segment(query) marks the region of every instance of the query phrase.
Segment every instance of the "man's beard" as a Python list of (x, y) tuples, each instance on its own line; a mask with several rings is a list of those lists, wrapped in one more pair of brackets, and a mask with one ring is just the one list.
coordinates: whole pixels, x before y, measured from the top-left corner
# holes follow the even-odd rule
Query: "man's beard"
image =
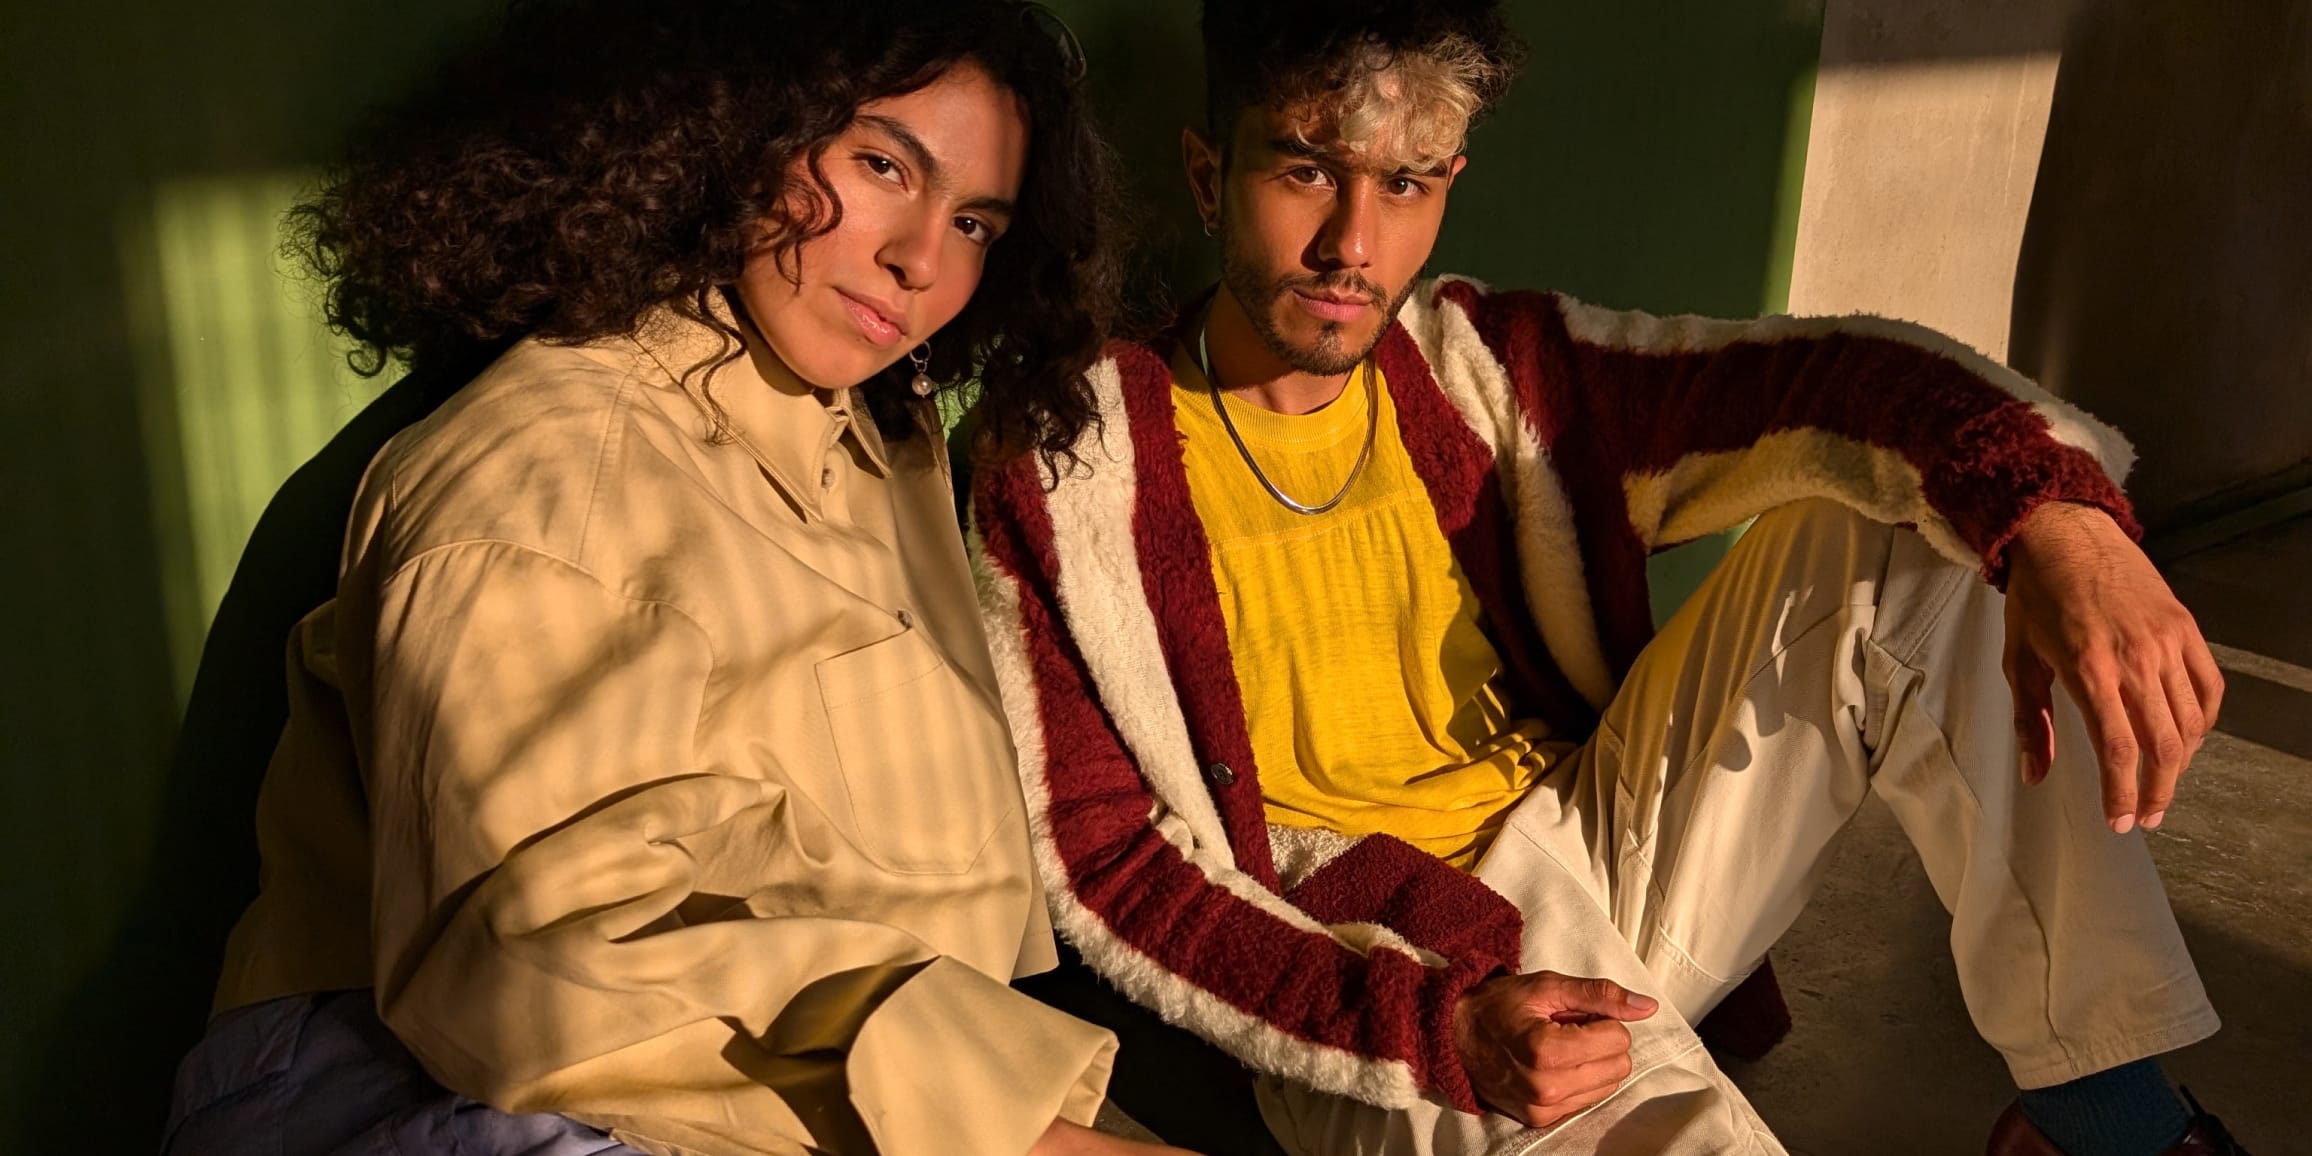
[[(1222, 282), (1244, 311), (1270, 352), (1295, 370), (1323, 378), (1349, 373), (1369, 357), (1414, 286), (1410, 282), (1392, 296), (1354, 270), (1264, 282), (1249, 261), (1237, 260), (1231, 227), (1224, 215), (1219, 232), (1222, 254)], [(1361, 347), (1351, 350), (1344, 341), (1346, 325), (1336, 322), (1323, 322), (1314, 348), (1289, 344), (1274, 318), (1274, 305), (1285, 294), (1297, 289), (1325, 292), (1354, 292), (1386, 305), (1381, 322)]]

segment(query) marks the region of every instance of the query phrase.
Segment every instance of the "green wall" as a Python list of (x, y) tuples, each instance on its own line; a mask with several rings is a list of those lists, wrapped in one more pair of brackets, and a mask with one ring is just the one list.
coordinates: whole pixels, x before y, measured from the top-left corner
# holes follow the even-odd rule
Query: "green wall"
[[(1515, 25), (1533, 50), (1527, 68), (1508, 99), (1472, 136), (1471, 167), (1458, 185), (1432, 269), (1473, 275), (1497, 284), (1558, 288), (1606, 305), (1740, 315), (1783, 304), (1795, 228), (1796, 192), (1820, 26), (1820, 4), (1809, 0), (1675, 0), (1629, 5), (1507, 0)], [(1080, 33), (1095, 64), (1094, 84), (1142, 205), (1151, 212), (1153, 263), (1186, 294), (1214, 273), (1181, 177), (1178, 138), (1181, 122), (1201, 116), (1193, 5), (1112, 0), (1053, 0)]]
[[(159, 349), (149, 263), (169, 192), (211, 181), (253, 188), (322, 162), (361, 106), (397, 89), (443, 49), (480, 6), (467, 0), (219, 0), (209, 4), (73, 0), (0, 5), (0, 370), (0, 597), (9, 614), (0, 657), (0, 1024), (0, 1148), (108, 1153), (152, 1151), (181, 1027), (200, 1007), (159, 1018), (143, 1012), (149, 990), (193, 991), (214, 960), (177, 958), (134, 930), (147, 891), (178, 705), (185, 608), (201, 602), (196, 544), (191, 495), (226, 487), (215, 478), (188, 477), (179, 434), (214, 414), (179, 414), (162, 405), (176, 366), (229, 336), (226, 327)], [(241, 247), (260, 262), (269, 244)]]
[[(185, 364), (230, 342), (156, 303), (150, 229), (185, 187), (270, 188), (323, 162), (360, 107), (405, 85), (494, 5), (488, 0), (218, 0), (202, 5), (77, 0), (1, 7), (0, 14), (0, 474), (0, 606), (10, 607), (0, 686), (0, 1146), (106, 1152), (150, 1150), (170, 1070), (199, 1007), (150, 1012), (149, 991), (198, 991), (216, 965), (138, 931), (153, 886), (165, 772), (186, 662), (208, 600), (201, 560), (234, 550), (201, 503), (281, 472), (281, 458), (367, 395), (319, 370), (313, 388), (339, 391), (295, 428), (263, 427), (240, 443), (199, 434), (217, 415), (180, 412)], [(1604, 304), (1745, 315), (1776, 304), (1786, 279), (1795, 171), (1820, 12), (1802, 0), (1671, 0), (1639, 6), (1515, 1), (1513, 15), (1536, 51), (1509, 104), (1478, 132), (1435, 266), (1504, 284), (1559, 287)], [(1101, 99), (1152, 226), (1148, 265), (1184, 296), (1211, 274), (1178, 173), (1177, 128), (1199, 110), (1192, 5), (1141, 0), (1055, 0), (1087, 45)], [(230, 483), (216, 479), (215, 444), (245, 445)], [(288, 333), (267, 348), (304, 348)]]

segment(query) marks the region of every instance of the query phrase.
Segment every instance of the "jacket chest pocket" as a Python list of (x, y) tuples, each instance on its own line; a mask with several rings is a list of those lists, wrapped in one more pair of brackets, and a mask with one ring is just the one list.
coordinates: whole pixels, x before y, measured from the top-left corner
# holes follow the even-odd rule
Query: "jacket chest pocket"
[(1001, 721), (942, 658), (918, 625), (900, 634), (816, 663), (816, 677), (841, 770), (855, 841), (862, 853), (888, 871), (918, 874), (952, 874), (971, 869), (991, 840), (1002, 835), (1021, 803), (1009, 736)]

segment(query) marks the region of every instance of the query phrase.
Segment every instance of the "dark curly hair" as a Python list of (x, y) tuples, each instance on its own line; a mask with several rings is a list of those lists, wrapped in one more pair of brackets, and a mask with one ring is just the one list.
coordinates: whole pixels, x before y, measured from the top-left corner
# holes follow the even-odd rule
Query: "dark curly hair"
[(1205, 53), (1207, 130), (1225, 152), (1240, 112), (1250, 107), (1290, 107), (1345, 90), (1362, 74), (1386, 69), (1408, 55), (1445, 60), (1473, 99), (1472, 122), (1504, 94), (1524, 59), (1524, 46), (1510, 30), (1497, 0), (1204, 0), (1201, 27)]
[[(496, 35), (451, 63), (432, 87), (368, 125), (316, 196), (291, 211), (290, 251), (327, 282), (327, 320), (357, 343), (354, 368), (373, 375), (395, 358), (415, 366), (471, 363), (525, 335), (566, 344), (634, 331), (648, 311), (664, 303), (732, 338), (724, 363), (738, 356), (737, 333), (715, 318), (710, 301), (764, 245), (784, 264), (842, 213), (820, 167), (821, 156), (865, 102), (920, 89), (960, 62), (976, 63), (1024, 102), (1032, 130), (1016, 221), (990, 252), (978, 290), (933, 346), (932, 376), (953, 384), (974, 379), (990, 401), (980, 425), (983, 444), (1053, 456), (1074, 440), (1095, 412), (1083, 376), (1117, 314), (1121, 280), (1112, 232), (1113, 166), (1087, 106), (1076, 43), (1045, 9), (1015, 0), (514, 0)], [(931, 420), (904, 383), (913, 370), (903, 361), (861, 388), (888, 437), (904, 438)], [(799, 159), (813, 176), (808, 188), (790, 188), (789, 171)]]

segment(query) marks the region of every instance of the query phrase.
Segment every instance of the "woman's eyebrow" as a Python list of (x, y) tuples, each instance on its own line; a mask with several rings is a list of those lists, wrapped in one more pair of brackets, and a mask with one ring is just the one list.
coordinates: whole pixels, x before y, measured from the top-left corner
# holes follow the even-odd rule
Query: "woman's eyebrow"
[[(892, 117), (875, 114), (861, 114), (859, 121), (880, 131), (891, 139), (921, 173), (927, 185), (945, 190), (948, 186), (940, 160), (907, 124)], [(1017, 211), (1013, 200), (994, 196), (983, 196), (970, 199), (961, 208), (1010, 217)]]
[(893, 140), (922, 174), (926, 184), (941, 184), (942, 168), (939, 160), (906, 123), (891, 117), (874, 114), (863, 114), (858, 117), (860, 122), (877, 129)]

